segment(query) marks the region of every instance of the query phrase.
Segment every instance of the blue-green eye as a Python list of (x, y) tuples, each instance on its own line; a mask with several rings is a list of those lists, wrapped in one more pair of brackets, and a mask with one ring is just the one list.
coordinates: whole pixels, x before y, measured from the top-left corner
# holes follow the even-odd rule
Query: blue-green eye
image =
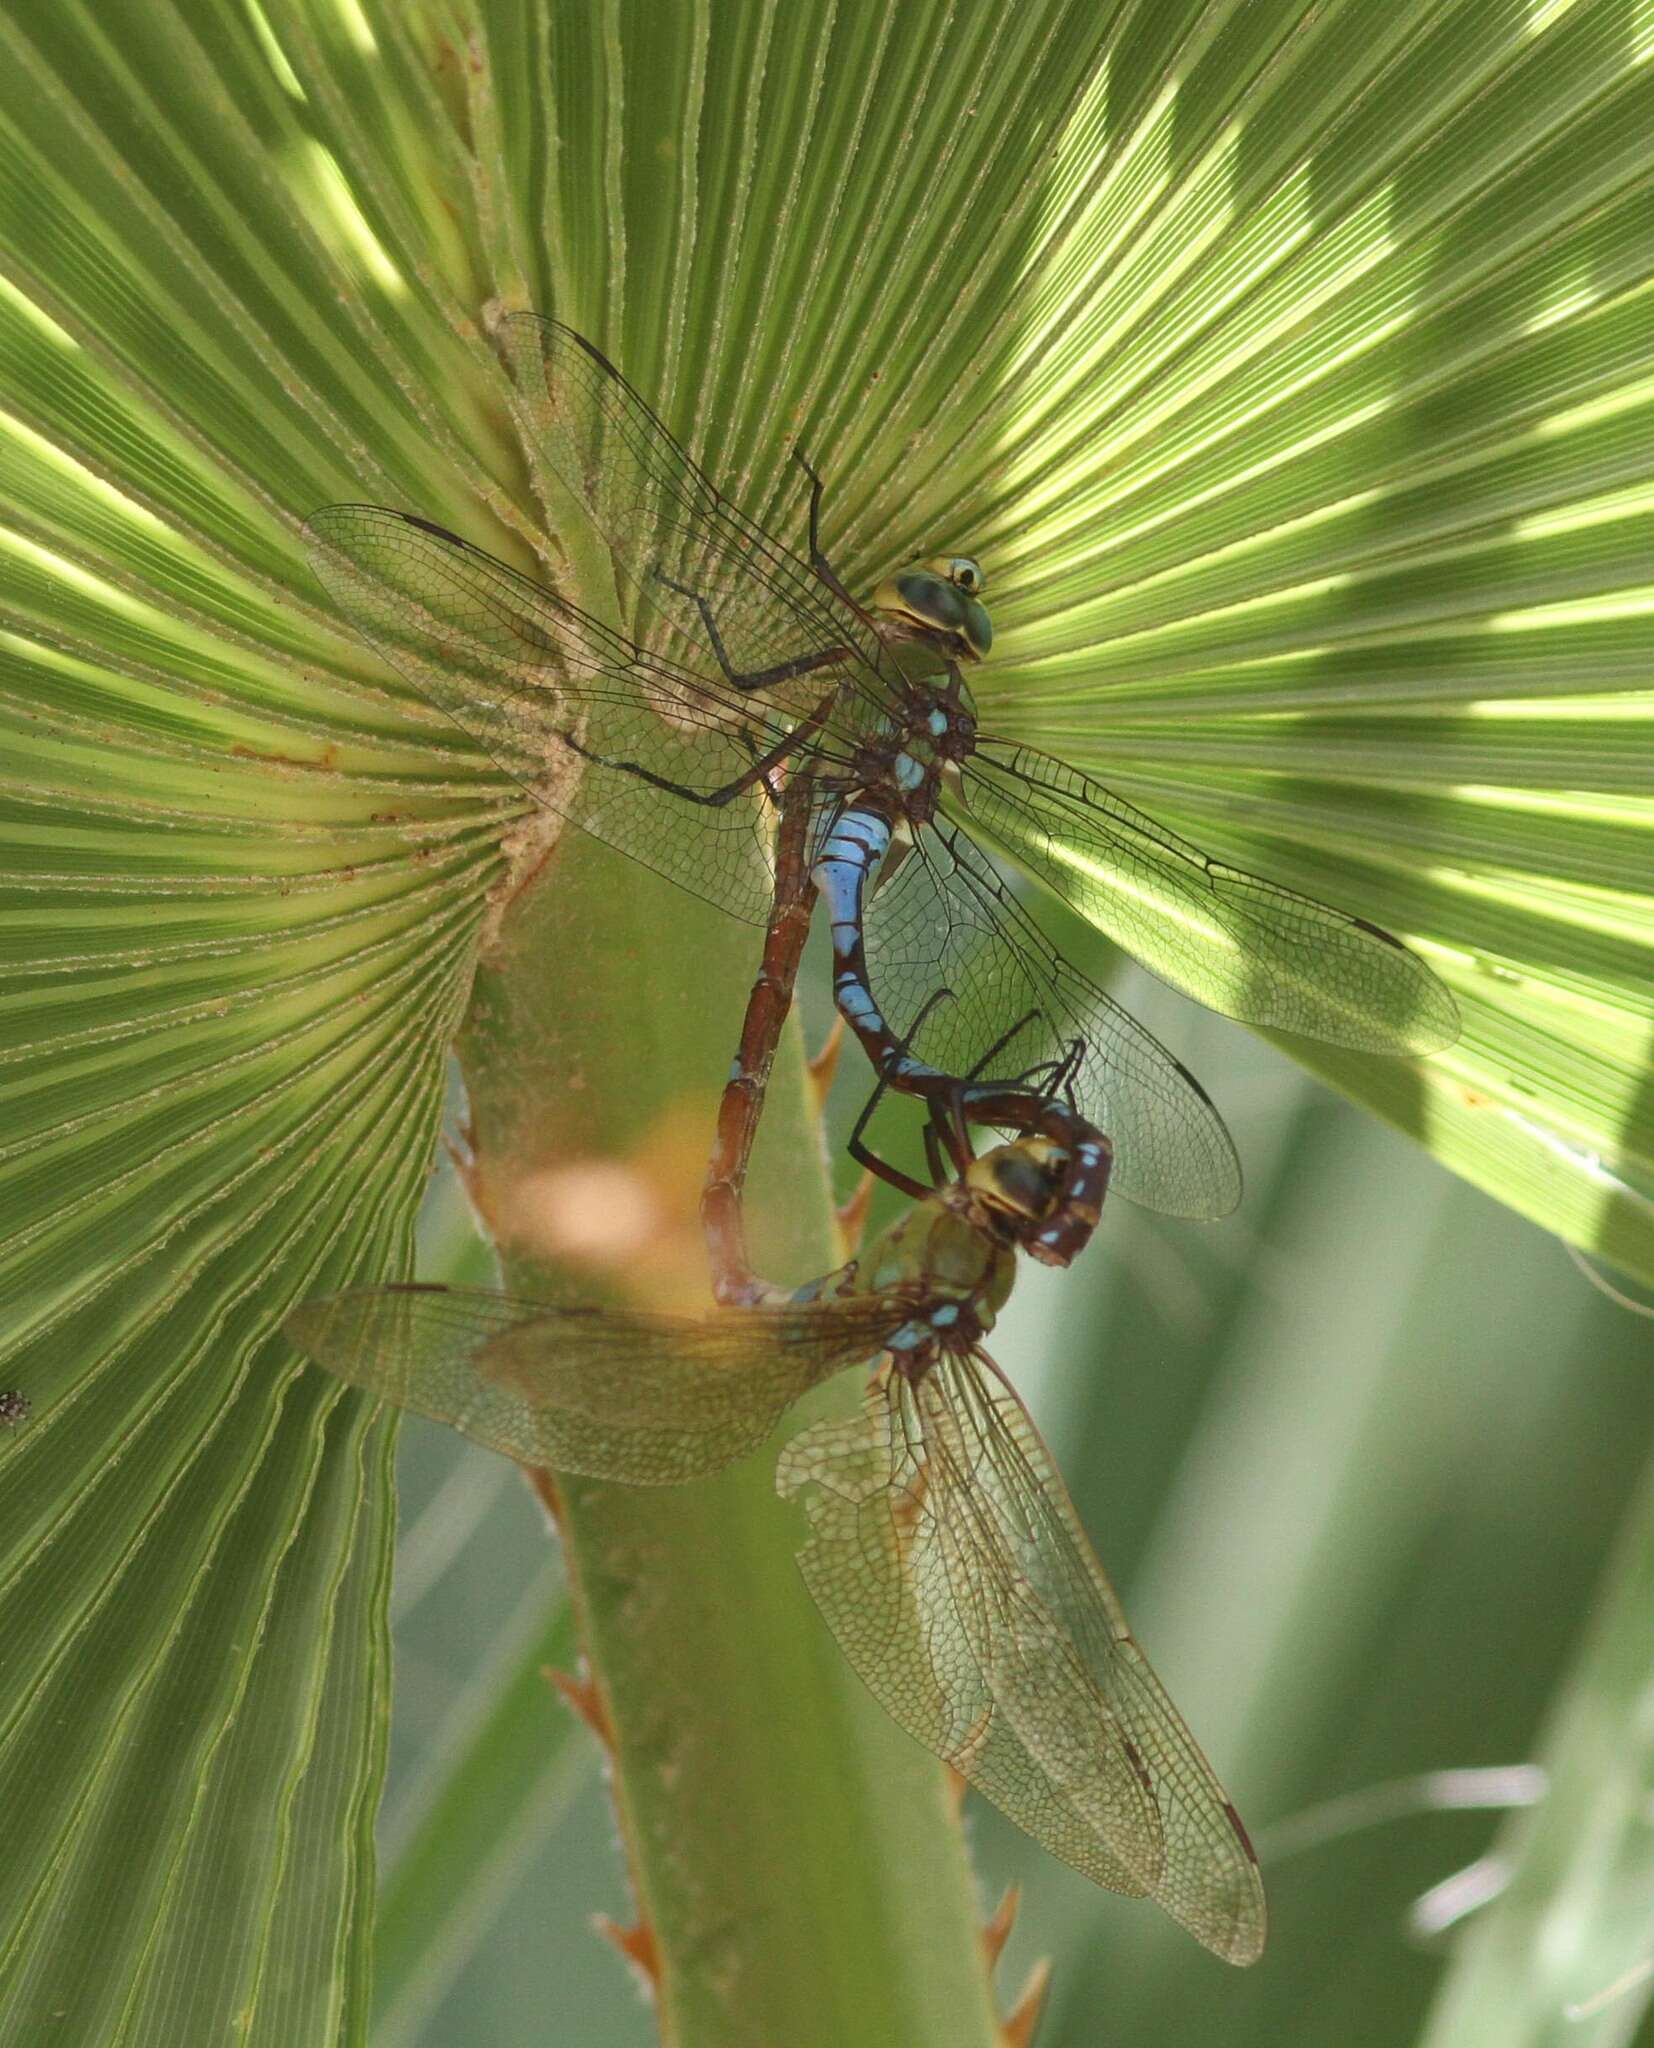
[(975, 595), (986, 585), (980, 565), (971, 557), (943, 557), (907, 567), (879, 587), (874, 604), (922, 627), (953, 636), (974, 659), (985, 656), (992, 644), (992, 628), (986, 611)]

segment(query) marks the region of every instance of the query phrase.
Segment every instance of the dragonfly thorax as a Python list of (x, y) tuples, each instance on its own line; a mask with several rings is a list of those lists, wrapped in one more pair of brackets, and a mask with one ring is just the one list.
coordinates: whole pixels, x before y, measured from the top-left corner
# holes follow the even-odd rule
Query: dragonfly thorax
[(854, 754), (851, 775), (862, 797), (874, 800), (892, 822), (901, 817), (922, 824), (934, 817), (942, 780), (975, 751), (977, 727), (974, 705), (956, 670), (944, 684), (913, 688), (903, 706), (903, 718), (881, 720), (879, 732), (863, 741)]
[(962, 1199), (962, 1184), (953, 1184), (922, 1203), (882, 1234), (855, 1263), (849, 1291), (888, 1294), (911, 1303), (911, 1313), (885, 1342), (898, 1371), (911, 1380), (921, 1380), (942, 1353), (966, 1353), (989, 1330), (1009, 1294), (1015, 1275), (1015, 1252), (982, 1228)]

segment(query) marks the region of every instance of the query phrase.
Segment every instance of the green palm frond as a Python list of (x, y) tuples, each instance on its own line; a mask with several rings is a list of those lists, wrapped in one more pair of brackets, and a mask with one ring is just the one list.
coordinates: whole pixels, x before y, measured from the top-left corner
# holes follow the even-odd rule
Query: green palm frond
[[(0, 1384), (27, 1393), (32, 1417), (0, 1439), (0, 1794), (12, 1846), (0, 1884), (0, 2040), (158, 2041), (363, 2039), (373, 1810), (385, 1719), (386, 1438), (275, 1335), (288, 1307), (314, 1291), (403, 1270), (506, 827), (523, 807), (489, 762), (340, 630), (303, 564), (299, 522), (324, 501), (368, 497), (421, 510), (532, 569), (541, 519), (490, 335), (499, 311), (536, 306), (592, 332), (759, 517), (781, 506), (787, 445), (801, 438), (834, 478), (829, 545), (857, 581), (916, 545), (968, 544), (991, 564), (1002, 649), (984, 708), (1208, 845), (1406, 934), (1454, 985), (1468, 1024), (1458, 1048), (1418, 1067), (1313, 1054), (1315, 1066), (1529, 1217), (1653, 1277), (1648, 713), (1650, 28), (1635, 4), (1250, 5), (808, 9), (182, 4), (109, 13), (13, 5), (0, 103), (0, 805), (7, 975), (0, 997)], [(562, 1014), (568, 1075), (620, 1089), (545, 1125), (583, 1144), (640, 1144), (692, 1099), (703, 1045), (661, 1006), (718, 977), (710, 1044), (738, 1011), (751, 948), (566, 848), (558, 915), (602, 905), (632, 949), (610, 978), (625, 1030)], [(931, 1778), (905, 1765), (919, 1892), (960, 1942), (968, 1886)], [(890, 1997), (914, 2039), (989, 2039), (980, 1979), (949, 1995), (918, 1966)], [(816, 1674), (807, 1611), (775, 1582), (779, 1672)], [(825, 1676), (821, 1758), (881, 1741)], [(731, 1550), (777, 1542), (762, 1474)], [(595, 1503), (584, 1553), (623, 1541), (624, 1505)], [(723, 1532), (701, 1504), (683, 1515), (715, 1575)], [(820, 1182), (793, 1220), (795, 1244), (823, 1233)]]

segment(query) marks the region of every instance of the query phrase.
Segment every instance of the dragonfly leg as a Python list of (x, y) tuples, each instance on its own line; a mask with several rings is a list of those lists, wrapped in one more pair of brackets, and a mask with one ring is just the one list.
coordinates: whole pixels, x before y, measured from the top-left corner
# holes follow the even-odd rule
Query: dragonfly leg
[[(860, 1112), (847, 1143), (847, 1150), (854, 1161), (911, 1199), (925, 1199), (948, 1177), (935, 1148), (935, 1133), (928, 1122), (925, 1129), (927, 1159), (932, 1173), (932, 1182), (927, 1186), (880, 1158), (864, 1141), (864, 1132), (893, 1078), (887, 1068), (876, 1063), (876, 1086)], [(951, 992), (944, 989), (937, 991), (925, 1002), (906, 1037), (898, 1043), (903, 1054), (930, 1011), (941, 1001), (951, 997)]]
[[(967, 1106), (970, 1086), (1016, 1036), (1038, 1017), (1032, 1010), (1006, 1029), (960, 1081), (941, 1073), (922, 1094), (930, 1114), (924, 1131), (927, 1153), (937, 1185), (945, 1178), (940, 1162), (944, 1142), (955, 1173), (962, 1179), (976, 1155), (969, 1136)], [(922, 1008), (906, 1042), (910, 1043), (938, 997), (932, 996)], [(943, 990), (938, 993), (952, 998), (951, 991)]]
[(792, 451), (793, 459), (810, 482), (808, 541), (811, 566), (818, 579), (837, 597), (862, 617), (867, 617), (865, 608), (843, 584), (820, 545), (819, 527), (820, 509), (824, 491), (822, 480), (801, 449), (795, 445)]
[[(969, 1138), (967, 1104), (970, 1088), (1006, 1047), (1041, 1015), (1036, 1009), (1030, 1009), (1006, 1029), (973, 1065), (960, 1081), (945, 1075), (925, 1096), (931, 1114), (926, 1130), (927, 1147), (940, 1143), (944, 1135), (957, 1173), (963, 1176), (975, 1155)], [(925, 1016), (937, 999), (928, 999), (907, 1039), (910, 1044)], [(1030, 1077), (1026, 1072), (1016, 1079), (1025, 1086)]]
[(662, 776), (639, 763), (587, 749), (566, 730), (557, 736), (578, 757), (594, 765), (625, 772), (665, 792), (704, 807), (724, 808), (738, 796), (760, 786), (773, 796), (772, 772), (807, 742), (823, 722), (833, 700), (831, 696), (763, 754), (755, 757), (748, 768), (728, 783), (708, 792)]
[[(947, 1179), (947, 1161), (944, 1157), (942, 1140), (934, 1118), (926, 1122), (923, 1133), (928, 1165), (931, 1171), (933, 1187), (940, 1187)], [(964, 1141), (964, 1134), (962, 1128), (958, 1135)]]
[(879, 1096), (876, 1090), (860, 1115), (846, 1148), (854, 1161), (910, 1199), (924, 1200), (953, 1178), (934, 1119), (927, 1121), (922, 1131), (930, 1179), (928, 1183), (918, 1180), (878, 1156), (864, 1141), (861, 1133)]
[(692, 587), (679, 584), (657, 570), (657, 581), (692, 602), (699, 612), (708, 641), (726, 681), (743, 694), (761, 690), (849, 661), (852, 657), (850, 648), (838, 645), (792, 657), (757, 671), (739, 671), (732, 664), (722, 641), (711, 606), (704, 595)]

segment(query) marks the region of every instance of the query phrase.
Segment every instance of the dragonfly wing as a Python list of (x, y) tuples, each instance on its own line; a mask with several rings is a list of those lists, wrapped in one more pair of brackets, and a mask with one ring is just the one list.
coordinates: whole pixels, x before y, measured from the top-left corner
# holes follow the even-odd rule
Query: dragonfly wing
[(771, 887), (767, 837), (759, 805), (747, 795), (718, 806), (701, 800), (748, 776), (755, 757), (783, 740), (791, 727), (714, 676), (655, 657), (588, 614), (441, 527), (387, 508), (339, 504), (322, 508), (306, 523), (312, 564), (346, 620), (433, 704), (487, 750), (504, 772), (538, 801), (697, 895), (750, 922), (766, 921)]
[(898, 1033), (905, 1032), (930, 998), (944, 988), (949, 997), (931, 1006), (913, 1038), (912, 1051), (946, 1073), (969, 1073), (1007, 1029), (1029, 1017), (994, 1062), (989, 1077), (1003, 1077), (1063, 1056), (1076, 1038), (1085, 1044), (1073, 1087), (1079, 1108), (1108, 1135), (1116, 1149), (1110, 1189), (1163, 1214), (1207, 1218), (1228, 1214), (1240, 1200), (1241, 1176), (1235, 1149), (1219, 1113), (1194, 1075), (1116, 1002), (1069, 963), (1021, 907), (988, 856), (945, 820), (920, 834), (913, 851), (871, 900), (865, 934), (871, 988)]
[(1150, 1895), (1213, 1952), (1238, 1965), (1255, 1961), (1265, 1943), (1266, 1911), (1257, 1860), (1231, 1801), (1134, 1639), (1046, 1447), (1021, 1401), (981, 1352), (946, 1364), (947, 1385), (935, 1391), (936, 1405), (957, 1433), (970, 1463), (972, 1514), (1021, 1601), (1032, 1600), (1051, 1629), (1080, 1661), (1152, 1784), (1164, 1852), (1162, 1869)]
[(851, 1663), (894, 1719), (1057, 1855), (1110, 1889), (1137, 1894), (1152, 1891), (1164, 1868), (1154, 1803), (1125, 1746), (1111, 1710), (1045, 1612), (1016, 1583), (990, 1497), (973, 1498), (971, 1471), (956, 1461), (967, 1448), (930, 1393), (888, 1373), (873, 1383), (858, 1417), (811, 1426), (784, 1446), (776, 1473), (781, 1496), (804, 1492), (811, 1533), (798, 1558), (809, 1589)]
[[(613, 364), (573, 329), (535, 314), (518, 312), (501, 323), (500, 336), (512, 369), (518, 409), (527, 437), (563, 489), (578, 500), (602, 538), (642, 617), (659, 614), (686, 646), (709, 647), (704, 617), (686, 591), (706, 599), (730, 664), (738, 672), (764, 671), (797, 656), (832, 647), (845, 650), (837, 678), (851, 690), (883, 698), (887, 655), (872, 621), (823, 583), (805, 559), (740, 511), (716, 486)], [(819, 674), (776, 685), (782, 700), (802, 710), (823, 695)]]
[(989, 1362), (969, 1356), (944, 1360), (915, 1388), (892, 1376), (855, 1421), (812, 1426), (784, 1448), (776, 1482), (784, 1496), (807, 1488), (811, 1536), (799, 1559), (812, 1592), (851, 1661), (893, 1716), (1053, 1853), (1108, 1889), (1153, 1897), (1208, 1948), (1233, 1963), (1251, 1962), (1262, 1949), (1266, 1917), (1257, 1865), (1232, 1806), (1126, 1629), (1124, 1618), (1036, 1432), (1010, 1389), (988, 1381)]
[(872, 1357), (909, 1310), (870, 1296), (685, 1318), (589, 1307), (557, 1307), (480, 1291), (421, 1286), (389, 1286), (356, 1290), (307, 1302), (287, 1318), (287, 1332), (310, 1357), (336, 1375), (523, 1463), (638, 1484), (678, 1483), (710, 1474), (759, 1447), (791, 1402), (827, 1376)]
[(1082, 773), (1031, 748), (983, 741), (969, 767), (963, 801), (971, 821), (1034, 875), (1166, 981), (1227, 1016), (1353, 1048), (1389, 1053), (1422, 1054), (1440, 1050), (1459, 1036), (1459, 1013), (1450, 992), (1421, 959), (1375, 925), (1205, 855)]

